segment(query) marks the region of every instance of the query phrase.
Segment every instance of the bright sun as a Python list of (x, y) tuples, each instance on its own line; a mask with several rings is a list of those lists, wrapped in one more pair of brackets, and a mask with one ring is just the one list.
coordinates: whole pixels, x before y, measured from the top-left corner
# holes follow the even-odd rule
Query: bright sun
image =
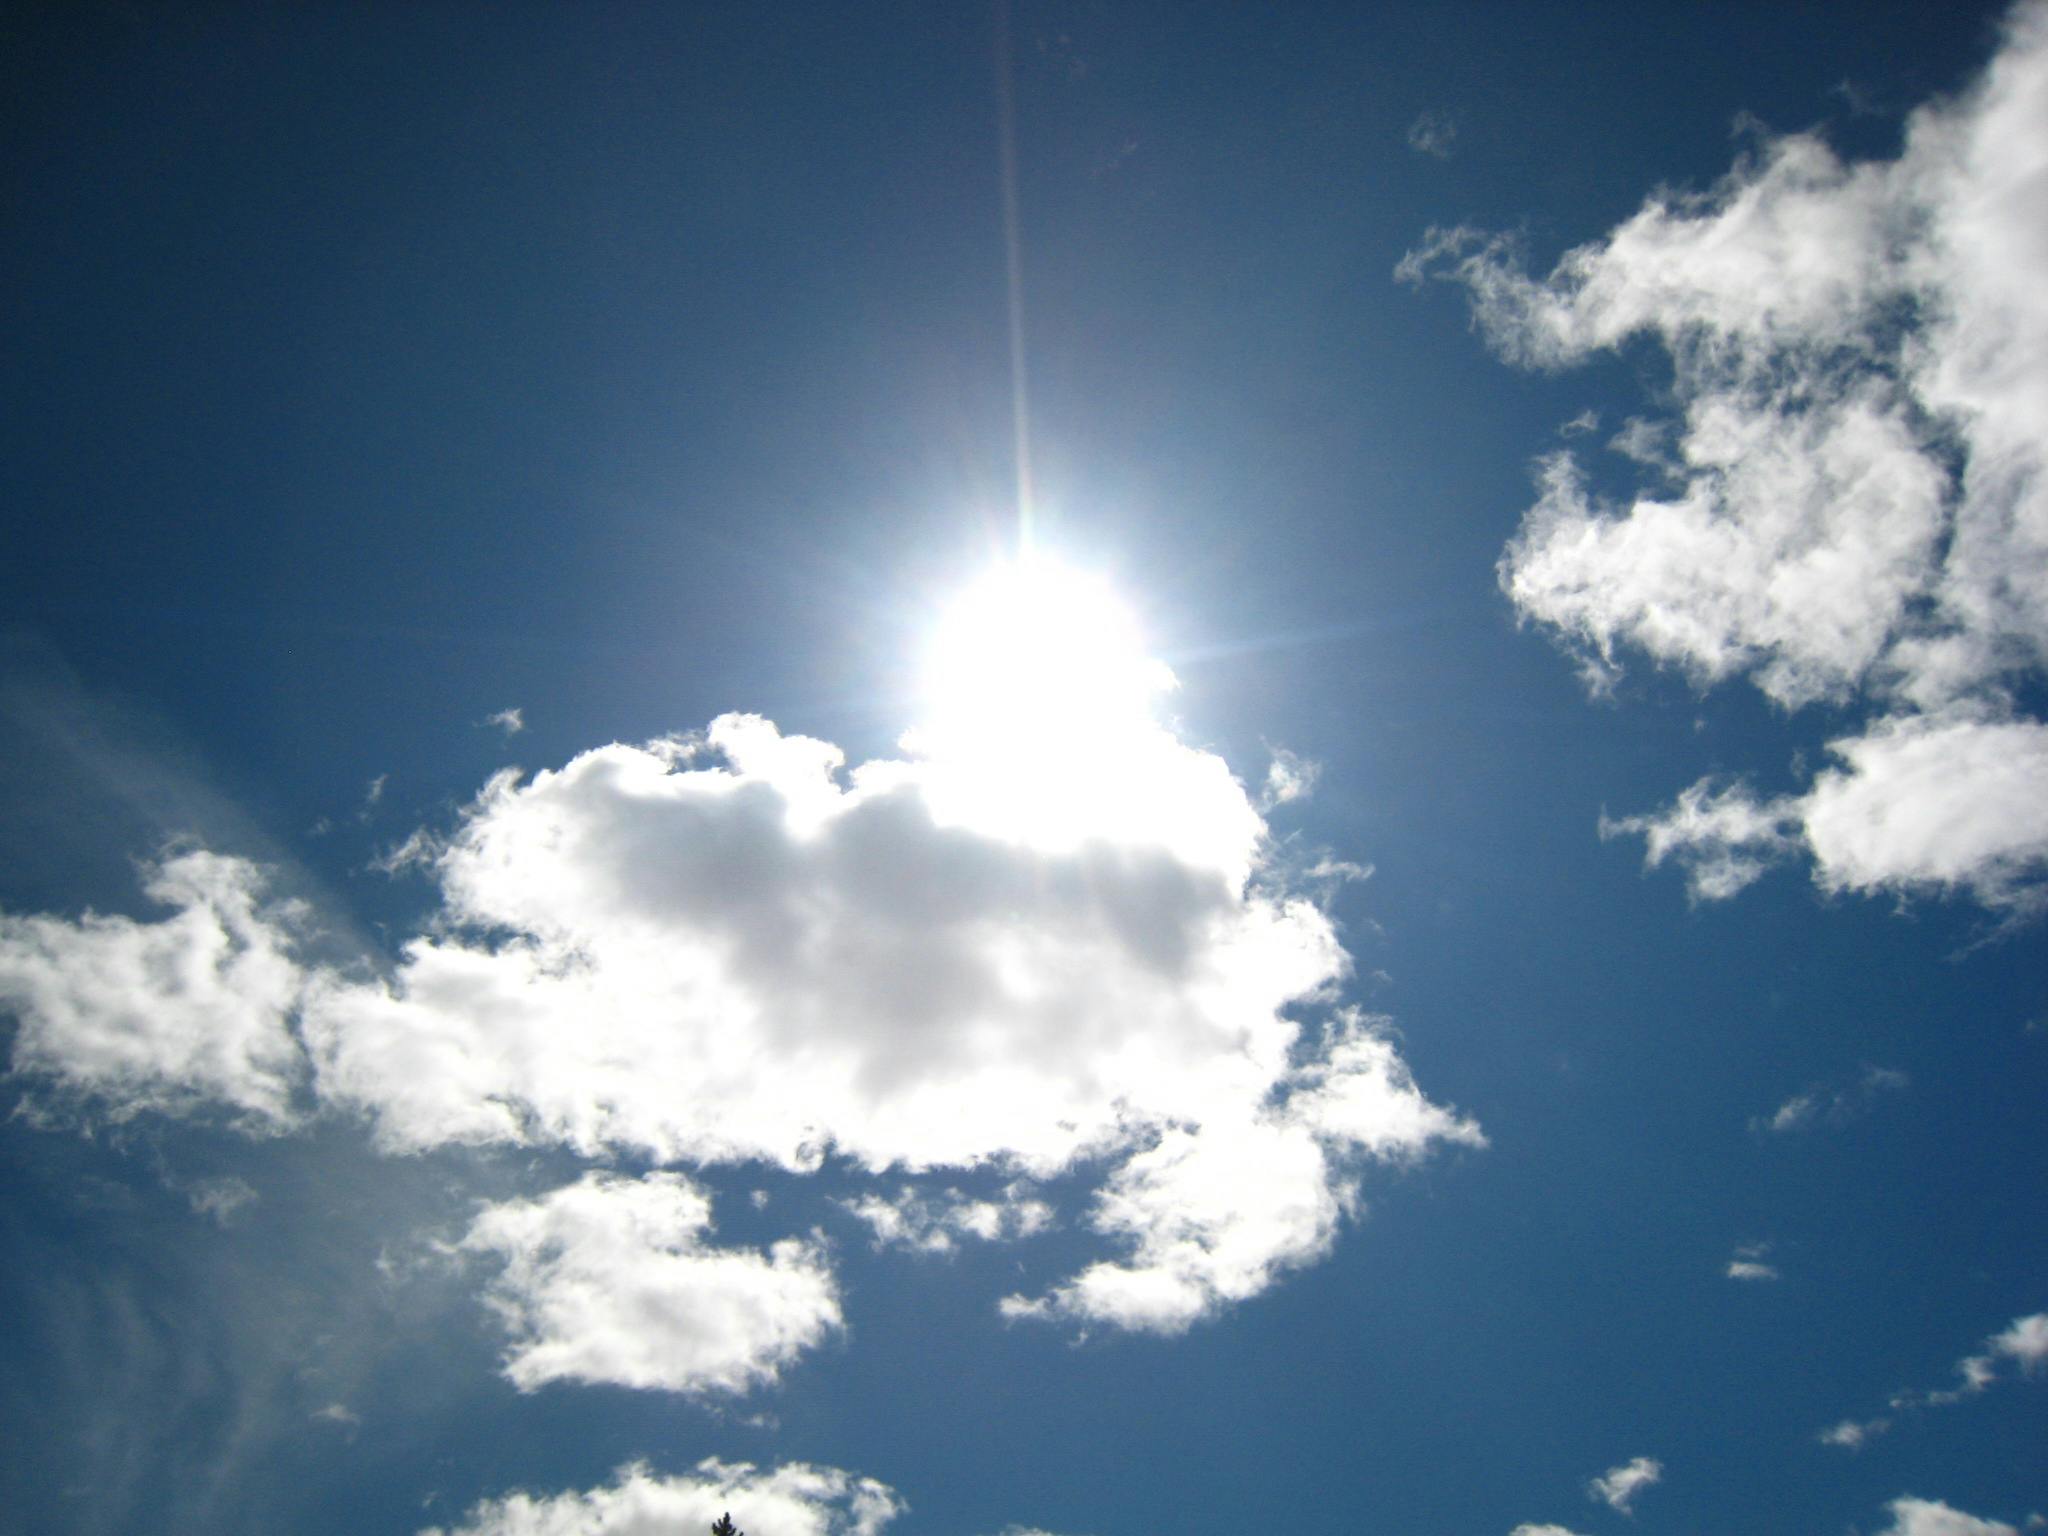
[(942, 614), (930, 640), (923, 682), (921, 737), (939, 751), (1023, 750), (1048, 738), (1111, 737), (1150, 725), (1155, 696), (1175, 686), (1171, 671), (1146, 655), (1136, 617), (1105, 580), (1040, 555), (1027, 555), (995, 566), (959, 594)]
[(1227, 772), (1219, 762), (1188, 751), (1156, 715), (1155, 704), (1176, 682), (1168, 667), (1148, 656), (1136, 617), (1107, 581), (1041, 554), (999, 563), (968, 586), (945, 608), (931, 633), (921, 681), (918, 723), (902, 744), (921, 764), (920, 781), (939, 819), (1048, 850), (1072, 849), (1090, 841), (1134, 839), (1169, 848), (1186, 842), (1187, 799), (1215, 794), (1207, 779)]

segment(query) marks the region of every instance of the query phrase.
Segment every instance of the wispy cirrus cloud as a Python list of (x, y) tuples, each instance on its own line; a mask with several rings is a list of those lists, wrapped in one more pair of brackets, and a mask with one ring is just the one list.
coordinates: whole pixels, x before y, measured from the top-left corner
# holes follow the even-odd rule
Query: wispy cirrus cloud
[(1867, 1064), (1855, 1080), (1847, 1085), (1818, 1084), (1783, 1101), (1769, 1115), (1752, 1117), (1749, 1129), (1756, 1134), (1785, 1135), (1823, 1126), (1833, 1128), (1848, 1124), (1873, 1110), (1883, 1100), (1904, 1090), (1911, 1084), (1908, 1075), (1897, 1070)]
[(1447, 160), (1453, 154), (1458, 134), (1457, 119), (1447, 111), (1429, 110), (1419, 115), (1406, 131), (1406, 142), (1413, 151), (1441, 160)]
[(2010, 1364), (2024, 1377), (2034, 1376), (2048, 1366), (2048, 1312), (2016, 1317), (2008, 1327), (1986, 1338), (1980, 1348), (1956, 1361), (1954, 1386), (1929, 1390), (1903, 1390), (1892, 1395), (1887, 1405), (1889, 1413), (1862, 1420), (1846, 1419), (1820, 1432), (1821, 1443), (1853, 1451), (1894, 1427), (1899, 1417), (1931, 1408), (1949, 1407), (1984, 1394), (2001, 1379), (2001, 1367)]
[(2048, 656), (2048, 290), (2048, 8), (2035, 1), (2012, 12), (2001, 52), (1970, 91), (1913, 113), (1897, 160), (1846, 164), (1815, 134), (1766, 137), (1713, 189), (1658, 196), (1604, 238), (1567, 253), (1546, 277), (1529, 276), (1512, 241), (1462, 229), (1436, 231), (1399, 269), (1463, 284), (1484, 334), (1510, 362), (1555, 369), (1647, 337), (1672, 360), (1676, 406), (1655, 480), (1624, 505), (1606, 500), (1570, 451), (1545, 459), (1538, 497), (1500, 561), (1500, 583), (1520, 614), (1557, 634), (1597, 690), (1612, 687), (1630, 651), (1681, 670), (1701, 688), (1744, 677), (1786, 711), (1822, 703), (1862, 714), (1828, 745), (1831, 762), (1794, 794), (1763, 794), (1740, 780), (1700, 780), (1668, 809), (1603, 825), (1647, 840), (1649, 863), (1681, 862), (1698, 900), (1730, 897), (1775, 863), (1801, 856), (1828, 891), (1955, 891), (2008, 913), (2038, 908), (2048, 859), (2048, 725), (2022, 702)]
[(1780, 1272), (1774, 1264), (1766, 1262), (1772, 1245), (1768, 1243), (1751, 1243), (1738, 1246), (1724, 1269), (1725, 1276), (1730, 1279), (1754, 1283), (1778, 1281), (1781, 1277)]

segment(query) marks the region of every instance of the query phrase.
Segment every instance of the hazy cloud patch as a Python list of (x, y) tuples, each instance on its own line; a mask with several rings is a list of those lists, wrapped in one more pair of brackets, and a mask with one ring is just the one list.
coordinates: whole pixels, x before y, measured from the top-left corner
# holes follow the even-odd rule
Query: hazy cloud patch
[(1779, 1269), (1766, 1261), (1771, 1249), (1769, 1242), (1738, 1245), (1724, 1272), (1727, 1278), (1747, 1282), (1773, 1282), (1781, 1278)]
[(1458, 134), (1457, 120), (1447, 111), (1429, 110), (1422, 113), (1409, 127), (1406, 134), (1406, 142), (1413, 151), (1441, 160), (1448, 160), (1453, 153)]
[(1589, 1481), (1587, 1488), (1588, 1496), (1625, 1515), (1632, 1515), (1634, 1501), (1645, 1490), (1662, 1480), (1663, 1464), (1655, 1458), (1638, 1456)]
[(1756, 1116), (1749, 1122), (1752, 1133), (1782, 1135), (1823, 1127), (1837, 1128), (1864, 1116), (1890, 1095), (1904, 1091), (1911, 1083), (1906, 1073), (1897, 1070), (1867, 1064), (1853, 1082), (1847, 1085), (1819, 1084), (1787, 1099), (1767, 1116)]

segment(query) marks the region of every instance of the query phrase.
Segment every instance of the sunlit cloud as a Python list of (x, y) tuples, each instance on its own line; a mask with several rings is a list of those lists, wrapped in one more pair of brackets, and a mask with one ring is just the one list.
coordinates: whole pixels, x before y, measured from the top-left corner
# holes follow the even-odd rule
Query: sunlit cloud
[(707, 1459), (682, 1476), (661, 1476), (642, 1462), (622, 1467), (608, 1484), (587, 1490), (549, 1495), (518, 1493), (479, 1502), (457, 1527), (426, 1527), (418, 1536), (652, 1536), (656, 1532), (705, 1532), (731, 1510), (745, 1511), (747, 1536), (876, 1536), (906, 1507), (893, 1489), (880, 1482), (828, 1467), (793, 1462), (767, 1471), (753, 1465)]
[[(870, 1174), (992, 1167), (1035, 1178), (1086, 1171), (1099, 1182), (1083, 1219), (1114, 1254), (1036, 1297), (1007, 1298), (1005, 1313), (1176, 1332), (1328, 1253), (1369, 1164), (1409, 1165), (1438, 1144), (1484, 1145), (1476, 1124), (1425, 1099), (1380, 1021), (1336, 1006), (1352, 965), (1319, 898), (1344, 876), (1301, 874), (1272, 845), (1257, 800), (1219, 756), (1183, 741), (1156, 710), (1172, 675), (1148, 656), (1131, 612), (1102, 581), (1041, 561), (999, 567), (947, 611), (934, 633), (919, 714), (897, 757), (848, 765), (839, 748), (747, 714), (723, 715), (699, 735), (593, 749), (531, 777), (496, 775), (449, 829), (408, 837), (378, 867), (427, 871), (439, 885), (433, 917), (382, 969), (313, 963), (257, 865), (220, 854), (184, 854), (154, 877), (166, 919), (8, 919), (0, 975), (26, 1017), (16, 1065), (130, 1113), (227, 1103), (282, 1129), (310, 1110), (360, 1115), (383, 1150), (405, 1154), (451, 1145), (559, 1146), (598, 1162), (628, 1155), (677, 1169), (760, 1160), (803, 1174), (832, 1159)], [(468, 1243), (506, 1259), (495, 1300), (520, 1337), (516, 1379), (614, 1379), (626, 1366), (568, 1337), (566, 1300), (636, 1269), (577, 1257), (627, 1242), (604, 1222), (625, 1221), (664, 1283), (687, 1290), (715, 1261), (694, 1249), (689, 1185), (588, 1183), (482, 1216)], [(1049, 1224), (1032, 1202), (928, 1210), (876, 1192), (853, 1205), (885, 1240), (1026, 1239)], [(695, 1363), (680, 1341), (656, 1375), (679, 1385), (752, 1379), (731, 1363)], [(824, 1324), (822, 1257), (753, 1277), (812, 1288), (811, 1339)], [(1296, 759), (1275, 758), (1297, 795), (1313, 774)], [(198, 1031), (200, 1010), (241, 1020), (233, 1031)]]
[(305, 980), (294, 951), (309, 916), (302, 904), (270, 898), (262, 870), (245, 860), (189, 848), (160, 859), (146, 874), (144, 894), (172, 915), (153, 921), (89, 913), (78, 919), (0, 914), (0, 1004), (19, 1021), (12, 1048), (12, 1066), (65, 1096), (91, 1098), (101, 1112), (117, 1120), (145, 1112), (178, 1115), (219, 1107), (247, 1131), (282, 1131), (301, 1118), (296, 1096), (307, 1075), (306, 1062), (290, 1027)]
[(1908, 1496), (1892, 1500), (1887, 1506), (1893, 1521), (1877, 1536), (2019, 1536), (2017, 1529), (2009, 1524), (1973, 1516), (1937, 1500), (1927, 1500)]
[(1829, 761), (1800, 793), (1763, 795), (1741, 782), (1701, 780), (1664, 811), (1607, 822), (1603, 829), (1645, 837), (1649, 863), (1681, 862), (1697, 899), (1728, 898), (1777, 862), (1801, 855), (1828, 891), (1961, 892), (1994, 909), (2033, 911), (2048, 862), (2048, 727), (2023, 701), (2048, 662), (2048, 304), (2038, 277), (2048, 256), (2048, 11), (2036, 2), (2012, 13), (2002, 52), (1971, 90), (1913, 113), (1897, 160), (1847, 164), (1813, 133), (1767, 138), (1708, 192), (1658, 195), (1605, 238), (1567, 253), (1546, 277), (1530, 277), (1513, 241), (1464, 229), (1435, 231), (1400, 271), (1462, 283), (1486, 335), (1510, 362), (1556, 369), (1647, 336), (1662, 346), (1674, 366), (1676, 411), (1668, 421), (1632, 421), (1616, 449), (1657, 471), (1628, 504), (1610, 502), (1570, 451), (1543, 461), (1539, 496), (1500, 561), (1500, 583), (1520, 614), (1557, 634), (1597, 691), (1611, 690), (1631, 652), (1678, 669), (1701, 688), (1745, 677), (1780, 708), (1853, 707), (1864, 717), (1828, 743)]
[(656, 1172), (636, 1181), (594, 1173), (537, 1199), (499, 1202), (481, 1210), (459, 1245), (464, 1252), (489, 1256), (502, 1266), (484, 1294), (512, 1337), (504, 1374), (524, 1391), (563, 1380), (690, 1392), (738, 1392), (775, 1379), (781, 1367), (843, 1326), (838, 1295), (822, 1251), (815, 1243), (785, 1239), (765, 1253), (711, 1245), (711, 1204), (706, 1193), (678, 1174)]

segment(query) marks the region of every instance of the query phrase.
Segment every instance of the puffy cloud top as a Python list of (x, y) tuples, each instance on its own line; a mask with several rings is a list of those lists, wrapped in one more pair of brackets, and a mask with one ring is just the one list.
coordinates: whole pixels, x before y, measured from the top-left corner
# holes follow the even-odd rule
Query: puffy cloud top
[[(993, 1166), (1037, 1177), (1086, 1169), (1101, 1181), (1088, 1223), (1122, 1253), (1007, 1311), (1175, 1331), (1327, 1252), (1368, 1160), (1410, 1162), (1439, 1142), (1484, 1143), (1476, 1125), (1426, 1100), (1377, 1022), (1330, 1006), (1351, 965), (1329, 916), (1271, 864), (1261, 811), (1221, 758), (1187, 744), (1149, 714), (1160, 673), (1135, 664), (1063, 723), (1055, 693), (1033, 699), (1025, 729), (981, 698), (907, 737), (904, 756), (847, 767), (839, 749), (747, 714), (721, 716), (702, 737), (596, 748), (528, 779), (503, 773), (416, 859), (439, 877), (439, 909), (380, 976), (306, 963), (286, 911), (262, 905), (263, 872), (240, 860), (196, 853), (164, 867), (154, 890), (176, 910), (164, 920), (14, 918), (0, 935), (0, 976), (28, 1022), (16, 1062), (134, 1110), (222, 1099), (277, 1122), (307, 1067), (319, 1104), (364, 1115), (386, 1150), (408, 1153), (450, 1144), (561, 1145), (594, 1160), (628, 1153), (671, 1168), (761, 1159), (804, 1172), (832, 1154), (873, 1173)], [(693, 1389), (759, 1380), (838, 1322), (823, 1257), (799, 1243), (764, 1257), (705, 1249), (702, 1194), (667, 1174), (638, 1185), (600, 1179), (484, 1213), (466, 1243), (506, 1261), (493, 1298), (513, 1330), (515, 1380), (598, 1379)], [(854, 1207), (875, 1222), (1021, 1239), (1048, 1224), (1043, 1206), (924, 1215), (871, 1198)], [(665, 1319), (639, 1365), (616, 1345), (628, 1311)]]
[(562, 1379), (681, 1391), (739, 1391), (775, 1377), (781, 1366), (843, 1324), (836, 1290), (819, 1246), (788, 1239), (765, 1253), (712, 1247), (703, 1240), (713, 1224), (708, 1196), (680, 1174), (657, 1172), (637, 1181), (594, 1173), (541, 1198), (497, 1203), (480, 1212), (460, 1246), (500, 1258), (504, 1267), (485, 1295), (513, 1335), (505, 1374), (524, 1391)]
[(726, 1463), (709, 1458), (684, 1476), (661, 1477), (642, 1463), (623, 1467), (608, 1485), (584, 1491), (542, 1496), (519, 1493), (477, 1504), (458, 1528), (429, 1527), (419, 1536), (664, 1536), (705, 1530), (730, 1510), (744, 1511), (746, 1536), (876, 1536), (905, 1506), (889, 1486), (833, 1468), (794, 1462), (765, 1472), (748, 1463)]
[(1830, 890), (1961, 889), (1992, 906), (2034, 907), (2048, 860), (2048, 726), (2018, 707), (2019, 690), (2048, 666), (2048, 6), (2036, 0), (2013, 11), (2002, 51), (1968, 93), (1914, 113), (1898, 160), (1849, 165), (1810, 133), (1770, 139), (1708, 192), (1657, 197), (1603, 239), (1569, 252), (1546, 278), (1528, 276), (1508, 240), (1440, 230), (1401, 269), (1450, 277), (1470, 289), (1479, 325), (1509, 360), (1552, 368), (1647, 337), (1672, 358), (1678, 413), (1666, 432), (1639, 421), (1614, 446), (1659, 471), (1626, 509), (1602, 502), (1571, 452), (1547, 460), (1539, 497), (1500, 562), (1501, 584), (1519, 612), (1560, 634), (1597, 688), (1610, 685), (1629, 646), (1706, 684), (1744, 675), (1781, 707), (1862, 701), (1871, 717), (1829, 746), (1835, 762), (1802, 794), (1762, 800), (1740, 786), (1697, 784), (1668, 812), (1612, 825), (1647, 835), (1651, 862), (1680, 857), (1700, 898), (1729, 896), (1773, 861), (1803, 849)]

